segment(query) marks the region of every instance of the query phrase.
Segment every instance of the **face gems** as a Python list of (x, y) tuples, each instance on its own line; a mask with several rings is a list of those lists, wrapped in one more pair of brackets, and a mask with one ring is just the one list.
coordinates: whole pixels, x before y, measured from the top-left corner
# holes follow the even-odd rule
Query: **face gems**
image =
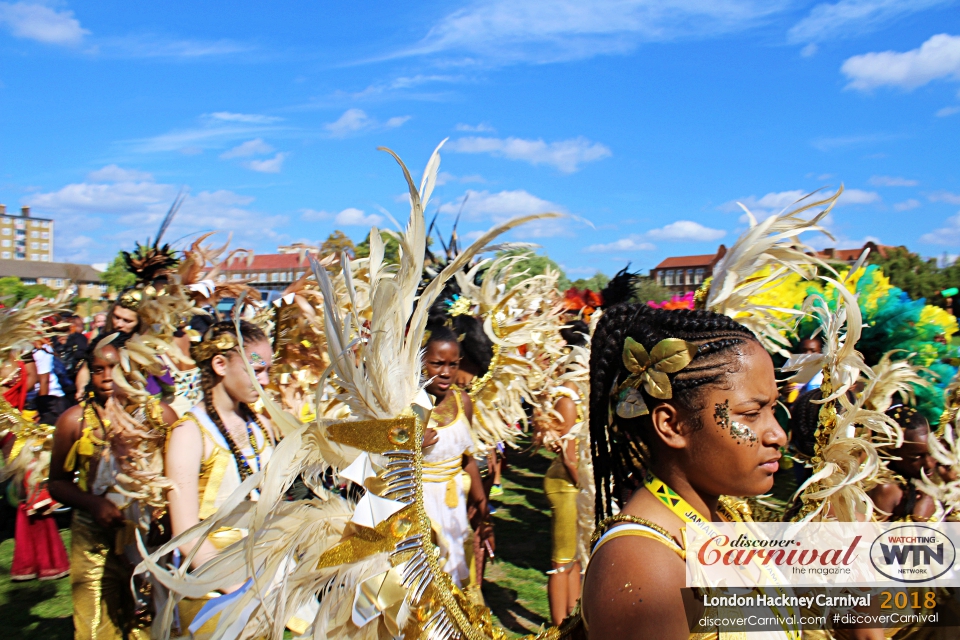
[(741, 441), (746, 441), (752, 446), (759, 441), (754, 431), (749, 427), (741, 423), (735, 421), (731, 421), (729, 415), (729, 400), (726, 400), (722, 403), (716, 403), (714, 417), (718, 425), (723, 429), (727, 429), (733, 437), (737, 440), (737, 444), (741, 444)]
[(266, 363), (265, 359), (256, 352), (252, 352), (250, 355), (250, 361), (252, 365), (261, 365)]

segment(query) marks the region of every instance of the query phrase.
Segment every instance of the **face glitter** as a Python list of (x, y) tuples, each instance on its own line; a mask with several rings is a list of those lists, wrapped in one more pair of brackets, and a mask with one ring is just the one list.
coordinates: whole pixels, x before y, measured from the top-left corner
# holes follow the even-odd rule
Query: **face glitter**
[(729, 413), (729, 400), (726, 400), (722, 403), (716, 403), (714, 417), (717, 424), (723, 429), (727, 429), (734, 438), (738, 440), (738, 444), (742, 441), (746, 441), (752, 445), (759, 441), (755, 433), (750, 427), (738, 422), (730, 420)]
[(265, 361), (258, 353), (254, 352), (250, 354), (250, 360), (252, 365), (256, 365), (265, 364)]

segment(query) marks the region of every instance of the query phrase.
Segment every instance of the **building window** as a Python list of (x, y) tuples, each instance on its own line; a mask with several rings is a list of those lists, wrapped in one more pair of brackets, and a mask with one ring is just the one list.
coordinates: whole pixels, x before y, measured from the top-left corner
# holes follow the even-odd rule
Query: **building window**
[(49, 237), (49, 232), (45, 232), (42, 232), (42, 238), (44, 239), (48, 239)]
[(279, 279), (280, 274), (277, 272), (273, 272), (271, 275), (271, 281), (276, 283)]
[(664, 273), (665, 278), (664, 279), (664, 286), (672, 286), (674, 283), (674, 270), (666, 270)]
[(692, 284), (693, 282), (693, 273), (694, 273), (693, 269), (687, 269), (686, 272), (686, 277), (685, 284)]
[(37, 282), (36, 278), (25, 278), (21, 281), (26, 285), (35, 285), (38, 283)]
[(63, 286), (63, 279), (57, 277), (55, 285), (58, 288), (62, 288)]
[(2, 234), (7, 236), (11, 235), (11, 228), (9, 227), (4, 227), (2, 231)]
[(31, 245), (31, 249), (33, 249), (35, 250), (39, 248), (39, 243), (37, 242), (32, 242)]
[(238, 280), (242, 279), (242, 274), (236, 273), (234, 274), (233, 275), (233, 280)]
[(694, 283), (698, 285), (703, 283), (704, 278), (705, 274), (705, 268), (698, 268), (695, 270)]
[(228, 277), (224, 274), (220, 274), (218, 278), (218, 281), (221, 282), (225, 282), (227, 278)]
[(48, 250), (48, 243), (42, 243), (42, 247), (40, 247), (44, 250)]
[(267, 274), (265, 273), (260, 273), (259, 276), (259, 282), (264, 283), (262, 282), (267, 282)]
[(31, 232), (31, 237), (34, 238), (38, 238), (39, 236), (39, 232), (35, 230)]
[(107, 285), (105, 284), (100, 284), (99, 287), (101, 294), (105, 294), (107, 291)]
[(41, 259), (43, 261), (50, 261), (50, 259), (51, 259), (49, 255), (43, 255)]
[(11, 245), (11, 241), (6, 239), (2, 241), (2, 246), (5, 247), (10, 247)]

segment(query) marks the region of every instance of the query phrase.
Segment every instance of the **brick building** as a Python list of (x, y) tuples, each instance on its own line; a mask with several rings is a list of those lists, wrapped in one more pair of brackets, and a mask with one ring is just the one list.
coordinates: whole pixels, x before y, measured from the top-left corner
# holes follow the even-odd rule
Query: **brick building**
[(221, 273), (219, 277), (221, 281), (236, 280), (243, 280), (249, 282), (251, 286), (261, 290), (282, 290), (310, 270), (308, 252), (298, 252), (271, 254), (261, 254), (249, 256), (234, 256), (221, 269)]
[(0, 277), (17, 277), (26, 285), (43, 284), (57, 291), (76, 285), (78, 297), (98, 300), (106, 298), (108, 293), (107, 285), (100, 281), (100, 272), (88, 265), (68, 263), (38, 262), (22, 260), (0, 259)]
[(650, 274), (657, 284), (676, 294), (682, 295), (696, 290), (704, 280), (712, 275), (714, 266), (726, 253), (726, 245), (720, 245), (718, 251), (712, 254), (672, 257), (668, 257), (655, 267)]

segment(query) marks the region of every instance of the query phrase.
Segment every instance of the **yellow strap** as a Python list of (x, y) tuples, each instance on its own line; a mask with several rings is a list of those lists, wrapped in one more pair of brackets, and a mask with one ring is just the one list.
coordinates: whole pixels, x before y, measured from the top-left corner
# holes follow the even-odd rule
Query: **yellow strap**
[(660, 542), (676, 553), (684, 561), (686, 556), (685, 551), (675, 540), (665, 538), (661, 535), (651, 530), (647, 529), (618, 528), (603, 537), (594, 548), (592, 553), (596, 553), (599, 548), (611, 540), (621, 537), (630, 536), (648, 538)]
[(70, 472), (77, 470), (77, 462), (78, 457), (90, 457), (95, 453), (94, 442), (91, 438), (91, 433), (92, 427), (85, 427), (82, 432), (81, 436), (73, 445), (67, 455), (64, 465), (64, 470)]
[(228, 467), (233, 461), (232, 455), (219, 447), (215, 447), (211, 459), (201, 466), (207, 466), (207, 469), (201, 469), (200, 482), (198, 488), (201, 494), (198, 517), (201, 521), (214, 514), (217, 509), (216, 501), (223, 480)]

